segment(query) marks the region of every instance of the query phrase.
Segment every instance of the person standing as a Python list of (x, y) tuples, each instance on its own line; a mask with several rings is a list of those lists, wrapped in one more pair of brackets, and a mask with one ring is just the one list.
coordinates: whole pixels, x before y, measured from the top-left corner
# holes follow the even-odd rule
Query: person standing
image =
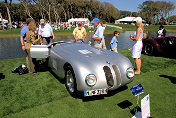
[(166, 31), (163, 25), (161, 25), (158, 31), (158, 37), (165, 37), (166, 35)]
[(119, 37), (119, 32), (118, 31), (114, 31), (114, 35), (110, 43), (110, 50), (118, 53), (117, 48), (118, 40), (117, 42), (117, 37)]
[(137, 29), (134, 35), (135, 36), (131, 35), (130, 38), (135, 42), (133, 47), (132, 50), (132, 56), (135, 60), (136, 68), (135, 74), (140, 74), (141, 72), (141, 53), (143, 44), (142, 41), (144, 29), (142, 22), (142, 19), (141, 21), (137, 20), (136, 21), (135, 25)]
[(32, 21), (35, 21), (31, 18), (27, 18), (26, 20), (26, 24), (28, 24), (22, 28), (20, 32), (20, 39), (22, 47), (22, 50), (25, 51), (25, 46), (26, 38), (26, 34), (29, 29), (28, 28), (29, 23)]
[(38, 32), (38, 39), (42, 39), (40, 41), (41, 44), (48, 45), (50, 42), (51, 38), (52, 38), (54, 42), (54, 37), (55, 39), (52, 27), (47, 23), (46, 23), (44, 19), (41, 19), (40, 22), (40, 24)]
[(94, 35), (93, 34), (92, 38), (94, 41), (94, 47), (99, 48), (101, 49), (102, 47), (103, 31), (103, 28), (100, 23), (100, 20), (98, 18), (94, 18), (91, 22), (93, 24), (95, 28)]
[(85, 40), (87, 33), (85, 29), (82, 25), (82, 22), (79, 21), (78, 23), (78, 27), (75, 28), (73, 32), (73, 36), (76, 42), (77, 41), (81, 41), (79, 40), (84, 41)]
[(35, 70), (35, 66), (33, 61), (34, 61), (31, 56), (30, 52), (31, 44), (35, 44), (39, 39), (36, 40), (36, 36), (34, 32), (35, 32), (36, 28), (36, 23), (32, 21), (32, 22), (29, 23), (28, 29), (29, 29), (26, 34), (26, 44), (25, 49), (27, 54), (27, 58), (26, 61), (28, 61), (27, 64), (28, 69), (29, 73), (29, 74), (34, 75), (36, 75), (37, 74)]

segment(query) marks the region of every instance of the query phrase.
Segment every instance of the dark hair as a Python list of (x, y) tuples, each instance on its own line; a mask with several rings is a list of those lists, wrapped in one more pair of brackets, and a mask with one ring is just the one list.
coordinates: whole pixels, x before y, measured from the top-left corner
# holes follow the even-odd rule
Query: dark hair
[(120, 33), (118, 31), (114, 31), (114, 37), (115, 35), (115, 34)]
[(162, 25), (160, 25), (160, 29), (163, 29), (165, 27)]

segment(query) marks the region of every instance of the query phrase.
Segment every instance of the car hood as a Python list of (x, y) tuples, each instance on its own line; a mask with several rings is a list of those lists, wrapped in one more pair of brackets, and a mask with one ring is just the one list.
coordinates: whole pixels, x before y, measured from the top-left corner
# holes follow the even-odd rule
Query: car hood
[(59, 44), (53, 47), (53, 50), (57, 53), (63, 57), (68, 61), (70, 61), (75, 63), (77, 62), (82, 63), (86, 63), (86, 64), (90, 63), (94, 64), (103, 63), (115, 63), (117, 62), (122, 64), (128, 62), (126, 61), (130, 61), (127, 58), (122, 55), (118, 53), (114, 53), (114, 52), (102, 49), (98, 49), (94, 48), (89, 45), (82, 43), (66, 43), (62, 44)]

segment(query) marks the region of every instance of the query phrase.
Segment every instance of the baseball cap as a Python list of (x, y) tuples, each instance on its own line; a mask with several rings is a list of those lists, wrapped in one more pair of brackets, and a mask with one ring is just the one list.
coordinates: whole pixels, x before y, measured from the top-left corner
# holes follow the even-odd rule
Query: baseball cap
[(44, 19), (40, 19), (40, 24), (44, 24), (45, 22), (45, 20)]
[(82, 22), (80, 21), (79, 20), (78, 25), (82, 25)]
[(97, 18), (94, 18), (91, 22), (92, 24), (96, 22), (100, 22), (101, 21)]

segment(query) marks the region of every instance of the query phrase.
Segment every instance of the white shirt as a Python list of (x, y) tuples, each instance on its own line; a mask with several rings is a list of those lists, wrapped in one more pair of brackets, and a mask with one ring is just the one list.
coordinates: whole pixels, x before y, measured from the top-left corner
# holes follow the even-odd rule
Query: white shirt
[[(163, 29), (159, 30), (158, 29), (158, 34), (163, 32)], [(161, 37), (161, 35), (158, 35), (158, 37)]]
[(52, 27), (48, 24), (45, 24), (45, 26), (41, 25), (40, 24), (38, 34), (42, 36), (43, 37), (50, 37), (51, 35), (52, 30), (53, 31)]
[(103, 28), (100, 23), (95, 29), (94, 36), (96, 38), (101, 38), (101, 41), (94, 41), (94, 47), (98, 48), (102, 48), (102, 44), (103, 34)]

